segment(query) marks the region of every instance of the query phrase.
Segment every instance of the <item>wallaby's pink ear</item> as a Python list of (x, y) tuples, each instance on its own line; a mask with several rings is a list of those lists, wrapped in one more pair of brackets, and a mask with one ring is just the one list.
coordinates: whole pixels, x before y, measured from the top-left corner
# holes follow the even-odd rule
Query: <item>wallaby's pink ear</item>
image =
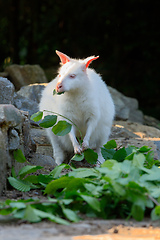
[(92, 61), (97, 59), (98, 57), (99, 59), (99, 56), (95, 57), (96, 56), (92, 56), (85, 59), (85, 68), (87, 68)]
[(59, 57), (62, 63), (63, 64), (64, 64), (70, 61), (70, 58), (66, 55), (61, 52), (60, 52), (56, 50), (56, 53)]

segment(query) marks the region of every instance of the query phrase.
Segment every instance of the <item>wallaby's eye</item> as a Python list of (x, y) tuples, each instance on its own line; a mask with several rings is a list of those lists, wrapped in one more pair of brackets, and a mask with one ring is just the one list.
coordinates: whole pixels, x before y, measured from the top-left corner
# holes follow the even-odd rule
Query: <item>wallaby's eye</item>
[(60, 77), (61, 77), (61, 74), (57, 75)]
[(72, 74), (68, 76), (73, 79), (74, 78), (77, 76), (75, 74)]

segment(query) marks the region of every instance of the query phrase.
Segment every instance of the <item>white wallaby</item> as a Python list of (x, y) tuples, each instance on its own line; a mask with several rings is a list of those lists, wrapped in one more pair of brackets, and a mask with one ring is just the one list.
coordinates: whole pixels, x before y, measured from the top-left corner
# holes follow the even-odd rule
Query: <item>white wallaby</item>
[[(54, 154), (54, 159), (59, 166), (65, 159), (65, 152), (79, 154), (84, 150), (88, 148), (94, 149), (98, 154), (98, 161), (102, 163), (104, 160), (101, 154), (101, 147), (108, 141), (115, 112), (115, 109), (113, 101), (106, 85), (100, 76), (92, 69), (88, 68), (89, 64), (98, 57), (91, 56), (83, 60), (79, 60), (73, 59), (58, 51), (55, 51), (60, 58), (62, 67), (60, 67), (58, 76), (48, 84), (42, 93), (41, 101), (39, 107), (41, 111), (45, 110), (58, 113), (68, 118), (76, 124), (82, 132), (83, 138), (82, 148), (76, 138), (80, 137), (77, 128), (73, 125), (70, 133), (64, 136), (57, 136), (52, 132), (51, 128), (46, 129), (52, 145)], [(53, 97), (53, 91), (55, 88), (57, 93), (65, 93), (60, 95), (56, 94)], [(44, 112), (45, 115), (53, 114), (49, 112)], [(60, 116), (58, 120), (62, 119)]]

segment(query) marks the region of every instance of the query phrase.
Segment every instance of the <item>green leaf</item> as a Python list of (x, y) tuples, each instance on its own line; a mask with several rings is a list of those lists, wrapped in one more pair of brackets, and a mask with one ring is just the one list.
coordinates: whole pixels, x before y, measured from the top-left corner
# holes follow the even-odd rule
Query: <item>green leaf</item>
[(98, 177), (99, 175), (99, 173), (93, 168), (77, 168), (79, 169), (75, 169), (75, 170), (68, 173), (68, 176), (74, 176), (76, 178), (81, 178), (92, 177), (90, 176), (94, 177)]
[(59, 136), (63, 136), (69, 133), (71, 130), (72, 125), (66, 121), (60, 121), (54, 126), (53, 126), (52, 130), (54, 134)]
[(84, 157), (89, 164), (96, 164), (98, 158), (98, 154), (91, 149), (86, 149), (84, 152)]
[(54, 88), (53, 92), (53, 96), (57, 94), (56, 90)]
[(39, 123), (40, 126), (44, 128), (48, 128), (53, 126), (53, 124), (54, 126), (57, 120), (57, 116), (55, 115), (48, 115), (46, 116), (45, 116), (43, 120), (42, 119), (41, 123)]
[(112, 140), (108, 141), (104, 146), (103, 144), (104, 148), (108, 149), (112, 149), (117, 148), (117, 145), (115, 140)]
[(21, 149), (16, 149), (18, 150), (14, 150), (13, 154), (14, 158), (17, 162), (23, 163), (27, 161)]
[(113, 159), (113, 157), (116, 151), (113, 149), (111, 149), (101, 148), (101, 152), (103, 157), (105, 160), (112, 159)]
[(12, 177), (9, 177), (8, 180), (11, 185), (11, 186), (20, 191), (25, 192), (30, 191), (31, 187), (31, 185), (27, 182), (22, 180), (16, 179)]
[(113, 159), (118, 160), (116, 161), (122, 162), (125, 158), (127, 155), (125, 148), (124, 147), (115, 152), (114, 156), (113, 154)]
[(139, 168), (142, 168), (146, 159), (145, 158), (144, 154), (140, 153), (139, 154), (135, 154), (133, 158), (133, 165)]
[(35, 214), (41, 218), (44, 219), (50, 219), (50, 220), (60, 224), (69, 225), (69, 222), (63, 219), (61, 219), (61, 218), (54, 215), (50, 213), (45, 212), (38, 209), (34, 209)]
[(25, 178), (23, 177), (26, 176), (28, 174), (36, 172), (38, 170), (44, 168), (40, 166), (32, 166), (26, 165), (28, 166), (24, 166), (19, 172), (18, 174), (21, 178)]
[(143, 153), (148, 152), (152, 149), (151, 148), (147, 146), (141, 146), (143, 147), (139, 148), (139, 152)]
[(69, 169), (71, 167), (67, 164), (62, 164), (60, 165), (55, 167), (50, 173), (50, 174), (53, 178), (57, 178), (61, 175), (60, 174), (64, 168), (67, 169)]
[(43, 116), (43, 112), (41, 111), (38, 112), (33, 114), (30, 119), (36, 122), (40, 121), (41, 120)]
[(71, 161), (82, 161), (84, 158), (84, 153), (80, 154), (75, 154), (71, 159)]
[(99, 212), (101, 211), (100, 206), (100, 202), (94, 197), (89, 196), (81, 194), (80, 195), (83, 199), (85, 201), (89, 204), (90, 207)]
[(134, 219), (138, 221), (142, 221), (144, 217), (144, 211), (142, 207), (138, 205), (134, 204), (133, 205), (131, 211), (131, 213)]
[(37, 213), (34, 208), (30, 205), (28, 205), (25, 210), (24, 214), (23, 219), (29, 222), (37, 222), (41, 221), (41, 219), (37, 214)]
[(15, 178), (17, 177), (16, 174), (14, 167), (12, 165), (11, 176)]
[(9, 205), (13, 208), (21, 209), (26, 208), (26, 207), (25, 203), (17, 201), (13, 201), (15, 202), (11, 202)]
[(64, 214), (66, 217), (67, 218), (71, 221), (74, 222), (79, 222), (80, 219), (75, 212), (70, 209), (66, 208), (62, 208), (62, 210)]
[(106, 167), (111, 170), (115, 162), (115, 160), (106, 160), (105, 162), (101, 164), (101, 168), (104, 167)]
[(45, 194), (54, 194), (58, 189), (62, 189), (66, 187), (73, 178), (73, 177), (62, 176), (61, 178), (51, 181), (47, 186), (45, 190)]

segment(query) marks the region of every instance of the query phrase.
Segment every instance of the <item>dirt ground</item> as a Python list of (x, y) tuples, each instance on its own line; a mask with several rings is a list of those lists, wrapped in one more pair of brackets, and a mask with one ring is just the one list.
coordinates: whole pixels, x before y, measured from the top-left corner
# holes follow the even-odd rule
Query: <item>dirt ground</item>
[(8, 220), (7, 222), (0, 218), (0, 240), (30, 240), (28, 239), (37, 240), (97, 240), (134, 240), (132, 239), (139, 240), (156, 240), (160, 239), (160, 222), (152, 222), (146, 219), (142, 222), (137, 222), (133, 220), (132, 221), (114, 220), (85, 220), (78, 223), (73, 223), (69, 226), (59, 225), (48, 221), (44, 221), (40, 223), (32, 224), (24, 223), (26, 222)]

